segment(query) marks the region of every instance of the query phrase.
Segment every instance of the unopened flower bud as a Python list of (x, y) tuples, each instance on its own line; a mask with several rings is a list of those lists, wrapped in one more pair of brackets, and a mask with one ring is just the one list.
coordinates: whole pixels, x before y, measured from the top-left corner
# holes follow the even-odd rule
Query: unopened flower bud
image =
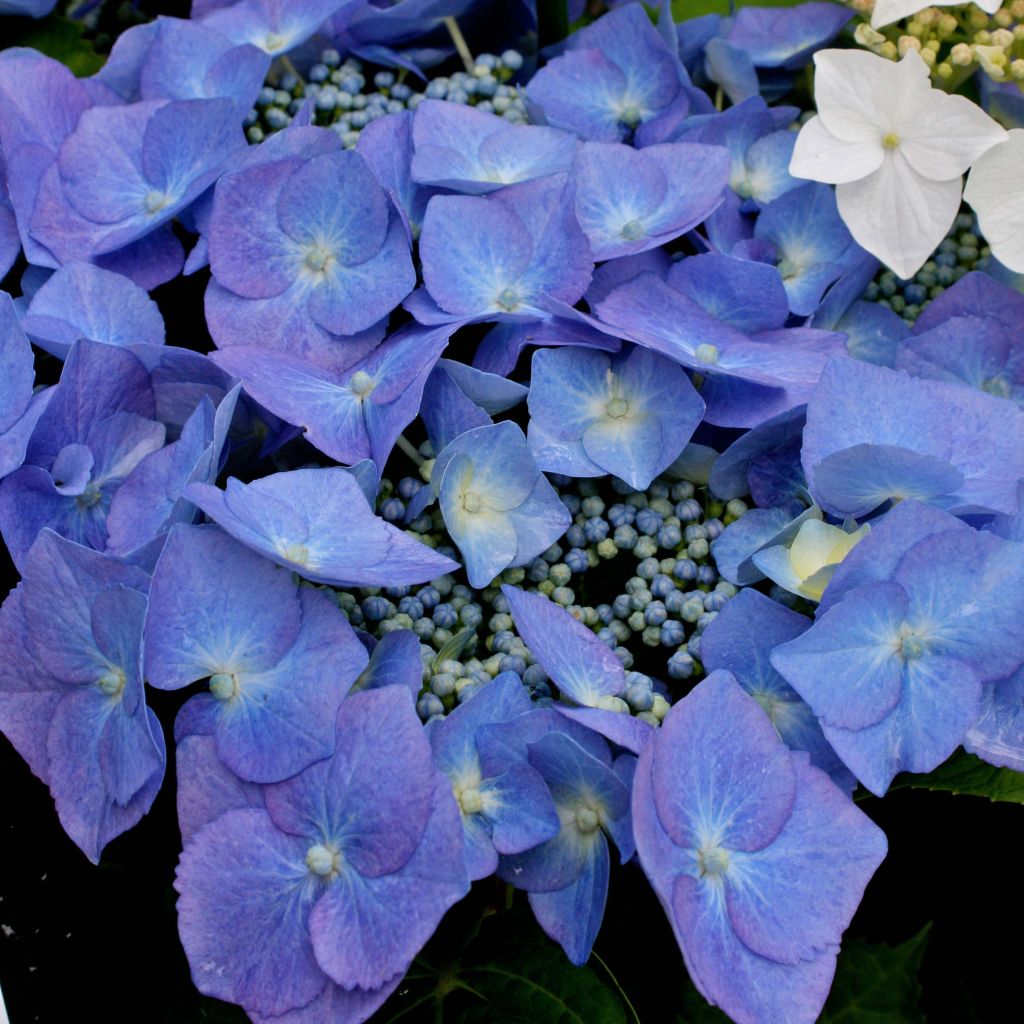
[(890, 41), (887, 41), (878, 48), (878, 54), (883, 57), (888, 59), (895, 60), (897, 56), (897, 48), (895, 44)]
[(1014, 42), (1014, 33), (1004, 28), (1000, 28), (991, 33), (991, 44), (1006, 49), (1012, 47)]
[(975, 44), (988, 45), (992, 42), (990, 33), (986, 30), (976, 31), (973, 40)]
[(868, 23), (860, 23), (856, 28), (854, 34), (854, 39), (859, 45), (870, 48), (873, 48), (885, 42), (886, 38), (883, 34), (874, 29)]
[(1009, 68), (1010, 74), (1013, 79), (1017, 81), (1024, 81), (1024, 59), (1020, 58), (1012, 61)]
[(951, 78), (953, 74), (953, 68), (951, 64), (945, 61), (935, 66), (935, 73), (938, 78), (945, 80), (947, 80)]
[(922, 47), (920, 39), (908, 35), (904, 35), (899, 37), (897, 48), (901, 59), (910, 50), (921, 51)]
[(954, 16), (947, 14), (942, 14), (937, 22), (936, 27), (940, 36), (944, 38), (953, 34), (958, 29), (958, 22)]
[(926, 47), (920, 50), (920, 54), (926, 65), (930, 67), (935, 64), (936, 56), (935, 51)]
[(1008, 28), (1013, 22), (1013, 17), (1008, 9), (1002, 8), (994, 12), (993, 19), (996, 24), (1002, 28)]
[(967, 43), (959, 43), (954, 45), (950, 53), (949, 58), (952, 64), (958, 66), (965, 67), (974, 62), (974, 54), (972, 49)]

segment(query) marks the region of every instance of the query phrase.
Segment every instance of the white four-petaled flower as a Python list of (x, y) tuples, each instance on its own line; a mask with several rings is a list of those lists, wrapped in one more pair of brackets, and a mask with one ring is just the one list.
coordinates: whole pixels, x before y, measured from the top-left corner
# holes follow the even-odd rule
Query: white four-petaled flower
[(1007, 141), (988, 150), (972, 167), (963, 196), (976, 213), (980, 228), (995, 257), (1011, 270), (1019, 273), (1024, 272), (1024, 177), (1021, 170), (1024, 165), (1024, 129), (1015, 129), (1009, 132)]
[(1007, 132), (970, 100), (932, 88), (927, 64), (911, 49), (899, 63), (859, 50), (824, 50), (815, 55), (816, 74), (815, 97), (818, 113), (800, 131), (789, 169), (793, 176), (835, 184), (839, 213), (857, 242), (905, 279), (915, 273), (942, 240), (959, 210), (963, 172), (988, 149), (1007, 138)]

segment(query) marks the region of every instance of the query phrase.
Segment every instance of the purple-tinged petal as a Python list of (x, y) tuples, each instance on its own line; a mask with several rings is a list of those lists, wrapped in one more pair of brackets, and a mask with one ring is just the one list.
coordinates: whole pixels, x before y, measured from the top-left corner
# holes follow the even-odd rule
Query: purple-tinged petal
[(54, 355), (64, 357), (74, 342), (81, 337), (111, 345), (147, 344), (164, 345), (164, 322), (157, 306), (140, 287), (127, 278), (88, 263), (70, 263), (58, 269), (33, 297), (22, 325), (38, 346)]
[(175, 884), (180, 896), (178, 903), (179, 933), (192, 970), (192, 980), (200, 992), (274, 1016), (309, 1003), (320, 994), (327, 980), (315, 960), (308, 929), (309, 910), (320, 893), (320, 884), (305, 863), (309, 840), (281, 833), (264, 810), (231, 810), (197, 832), (181, 854)]
[(964, 748), (989, 763), (1019, 772), (1024, 771), (1024, 666), (1011, 676), (983, 687), (979, 716), (967, 732), (963, 741)]
[(203, 709), (213, 717), (217, 753), (226, 766), (242, 778), (253, 782), (270, 783), (291, 777), (314, 762), (330, 756), (334, 749), (336, 711), (367, 662), (367, 656), (343, 614), (322, 594), (304, 587), (299, 593), (302, 622), (294, 643), (270, 669), (234, 673), (236, 692), (224, 699), (218, 694), (199, 694), (191, 700), (213, 706), (216, 710)]
[(385, 634), (374, 647), (366, 667), (352, 686), (351, 692), (374, 689), (391, 685), (408, 688), (414, 697), (418, 695), (422, 685), (423, 671), (419, 638), (410, 630), (401, 629)]
[(579, 705), (598, 706), (602, 698), (619, 695), (625, 689), (625, 675), (621, 662), (595, 634), (563, 609), (546, 598), (508, 585), (502, 585), (502, 592), (508, 601), (517, 631), (562, 694)]
[(171, 530), (153, 576), (146, 627), (145, 665), (148, 683), (162, 689), (176, 689), (217, 672), (262, 671), (274, 666), (297, 639), (301, 622), (301, 608), (290, 576), (214, 527), (176, 526)]
[[(732, 850), (759, 851), (775, 841), (791, 814), (797, 785), (790, 755), (759, 707), (742, 691), (729, 672), (720, 669), (707, 677), (678, 707), (686, 709), (667, 716), (657, 733), (652, 770), (655, 808), (665, 830), (675, 843), (689, 849), (699, 849), (707, 843)], [(719, 751), (719, 757), (708, 757), (708, 751)]]
[(264, 809), (263, 791), (261, 786), (243, 780), (229, 770), (217, 756), (212, 737), (203, 735), (188, 735), (178, 740), (175, 751), (177, 778), (177, 816), (183, 844), (187, 846), (200, 829), (229, 811), (247, 809)]
[(610, 862), (607, 840), (599, 836), (589, 849), (590, 855), (580, 875), (566, 887), (560, 890), (529, 893), (528, 900), (538, 922), (547, 935), (562, 946), (570, 962), (577, 966), (583, 965), (588, 959), (602, 922), (607, 896)]
[(426, 780), (435, 779), (429, 813), (417, 846), (399, 871), (370, 875), (343, 867), (344, 878), (318, 901), (309, 920), (315, 954), (323, 970), (337, 983), (350, 988), (374, 989), (407, 970), (417, 952), (434, 932), (444, 913), (470, 889), (462, 862), (462, 831), (456, 806), (447, 783), (438, 773), (428, 771)]
[(354, 477), (341, 467), (277, 473), (245, 485), (231, 478), (225, 492), (207, 484), (194, 483), (185, 488), (186, 495), (239, 541), (312, 580), (340, 585), (393, 585), (400, 580), (409, 583), (425, 582), (456, 567), (452, 560), (438, 554), (372, 512)]

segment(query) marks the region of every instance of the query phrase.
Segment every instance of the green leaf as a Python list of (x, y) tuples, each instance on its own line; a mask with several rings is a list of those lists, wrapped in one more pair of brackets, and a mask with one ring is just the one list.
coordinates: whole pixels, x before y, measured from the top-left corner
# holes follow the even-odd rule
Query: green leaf
[[(458, 980), (473, 991), (477, 998), (451, 1019), (454, 1024), (490, 1024), (499, 1019), (505, 1024), (625, 1024), (628, 1019), (623, 1003), (613, 991), (600, 981), (589, 965), (575, 967), (568, 962), (561, 950), (543, 936), (533, 921), (513, 911), (495, 916), (484, 923), (471, 957), (463, 961), (457, 974)], [(518, 916), (520, 927), (513, 927)]]
[(41, 20), (19, 19), (4, 45), (30, 47), (63, 63), (78, 77), (87, 77), (98, 71), (103, 65), (105, 58), (96, 53), (90, 41), (83, 37), (84, 27), (81, 23), (55, 14)]
[(850, 940), (844, 943), (830, 995), (818, 1024), (890, 1024), (897, 1021), (903, 1024), (919, 1024), (925, 1020), (919, 1006), (921, 991), (918, 974), (927, 943), (931, 925), (929, 924), (909, 940), (895, 947), (858, 940)]
[(910, 775), (898, 779), (893, 788), (921, 788), (961, 795), (969, 795), (985, 797), (994, 802), (1024, 803), (1024, 774), (1009, 769), (992, 766), (973, 755), (960, 750), (935, 770), (925, 775)]
[[(714, 13), (727, 16), (730, 12), (729, 0), (672, 0), (672, 12), (674, 20), (678, 22), (699, 16)], [(772, 7), (787, 7), (796, 6), (805, 0), (740, 0), (736, 4), (736, 8), (749, 6)]]

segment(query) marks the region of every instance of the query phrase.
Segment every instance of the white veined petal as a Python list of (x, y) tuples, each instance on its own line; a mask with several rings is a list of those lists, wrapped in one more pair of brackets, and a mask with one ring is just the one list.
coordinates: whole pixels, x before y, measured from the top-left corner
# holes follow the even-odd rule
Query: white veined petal
[(830, 50), (815, 53), (815, 100), (819, 115), (831, 133), (848, 142), (879, 142), (897, 124), (906, 123), (923, 95), (931, 89), (928, 67), (916, 52), (911, 50), (897, 63), (862, 50)]
[(1024, 176), (1021, 169), (1024, 165), (1024, 129), (1015, 129), (1009, 133), (1007, 141), (988, 150), (973, 166), (963, 195), (977, 215), (981, 231), (997, 259), (1014, 272), (1024, 272)]
[[(876, 0), (871, 16), (871, 27), (877, 29), (887, 26), (918, 13), (928, 7), (958, 6), (961, 0)], [(976, 6), (989, 14), (994, 14), (1002, 4), (1002, 0), (974, 0)]]
[(944, 237), (954, 220), (960, 204), (961, 181), (959, 177), (943, 182), (932, 181), (917, 174), (897, 150), (887, 155), (880, 169), (862, 180), (838, 185), (836, 191), (839, 213), (856, 241), (863, 247), (884, 262), (901, 278), (910, 278), (924, 263)]
[(800, 130), (789, 166), (789, 173), (795, 177), (833, 184), (858, 180), (878, 169), (884, 158), (884, 151), (879, 138), (865, 142), (851, 142), (842, 140), (829, 131), (820, 116), (814, 116)]
[(973, 102), (962, 96), (950, 96), (938, 90), (932, 90), (917, 109), (912, 123), (901, 133), (900, 150), (916, 172), (932, 180), (945, 181), (962, 174), (988, 150), (1008, 138), (1008, 133)]

